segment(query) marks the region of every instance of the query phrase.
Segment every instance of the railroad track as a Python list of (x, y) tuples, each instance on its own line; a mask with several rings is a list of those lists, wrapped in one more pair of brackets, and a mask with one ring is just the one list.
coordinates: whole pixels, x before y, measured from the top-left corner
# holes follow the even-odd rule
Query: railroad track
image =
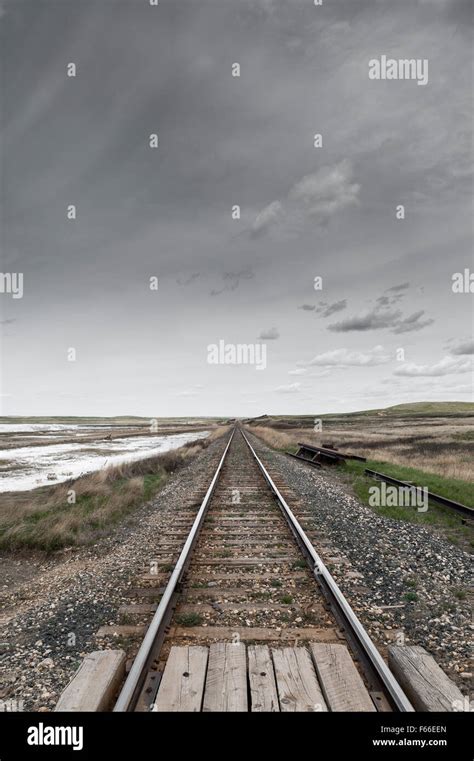
[[(161, 598), (114, 707), (114, 711), (191, 710), (348, 710), (412, 711), (411, 705), (329, 573), (282, 493), (285, 486), (274, 480), (257, 455), (245, 433), (237, 426), (231, 435), (166, 586), (160, 590)], [(305, 507), (298, 505), (298, 518), (304, 521)], [(190, 525), (184, 517), (182, 530)]]

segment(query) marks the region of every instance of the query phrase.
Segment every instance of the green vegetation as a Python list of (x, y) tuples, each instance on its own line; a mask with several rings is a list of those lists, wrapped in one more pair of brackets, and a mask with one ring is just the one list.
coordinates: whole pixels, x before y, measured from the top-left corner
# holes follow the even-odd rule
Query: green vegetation
[(185, 627), (189, 627), (198, 626), (202, 624), (203, 620), (201, 615), (192, 611), (191, 613), (185, 613), (176, 615), (176, 622), (180, 625)]
[(453, 439), (457, 441), (474, 441), (474, 430), (467, 430), (467, 431), (456, 433), (453, 435)]
[(293, 569), (303, 569), (307, 568), (307, 564), (305, 560), (301, 559), (294, 562), (292, 566)]
[(282, 604), (288, 604), (288, 605), (293, 603), (293, 598), (292, 596), (288, 594), (285, 594), (281, 596), (280, 600)]
[[(397, 479), (412, 483), (416, 486), (425, 487), (431, 492), (466, 505), (474, 507), (474, 484), (463, 480), (443, 477), (414, 468), (381, 461), (369, 460), (365, 463), (349, 460), (341, 468), (357, 477), (354, 486), (356, 493), (364, 502), (368, 503), (368, 488), (377, 483), (374, 479), (364, 475), (365, 468), (378, 471)], [(448, 511), (449, 516), (453, 514), (450, 509), (436, 506), (440, 511)], [(428, 515), (429, 512), (421, 515)], [(394, 508), (385, 508), (389, 510)]]
[[(445, 478), (413, 468), (404, 467), (385, 462), (373, 461), (362, 463), (355, 461), (347, 461), (345, 465), (338, 466), (337, 470), (350, 478), (354, 492), (362, 503), (369, 505), (369, 488), (381, 482), (364, 475), (364, 467), (382, 472), (400, 480), (410, 481), (417, 486), (426, 486), (428, 490), (474, 507), (473, 484), (455, 479)], [(435, 527), (440, 530), (448, 541), (469, 551), (472, 549), (472, 528), (469, 524), (463, 523), (464, 517), (450, 508), (431, 502), (426, 512), (419, 512), (416, 507), (404, 506), (370, 506), (377, 514), (389, 518), (427, 526)]]

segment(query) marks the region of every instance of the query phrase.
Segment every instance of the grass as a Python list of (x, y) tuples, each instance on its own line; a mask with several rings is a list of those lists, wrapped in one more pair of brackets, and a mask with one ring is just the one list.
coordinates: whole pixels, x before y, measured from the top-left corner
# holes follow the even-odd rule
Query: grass
[(186, 466), (193, 458), (213, 441), (224, 433), (226, 429), (220, 428), (212, 432), (209, 437), (189, 443), (178, 449), (138, 461), (108, 468), (74, 480), (28, 492), (11, 493), (2, 495), (0, 510), (0, 549), (7, 550), (30, 549), (51, 553), (67, 547), (93, 543), (105, 535), (138, 507), (153, 498), (163, 486), (170, 474)]
[[(366, 463), (348, 460), (344, 464), (329, 471), (349, 481), (355, 494), (362, 503), (369, 505), (369, 489), (379, 482), (364, 475), (365, 468), (375, 470), (456, 501), (474, 508), (474, 490), (472, 460), (472, 442), (474, 435), (472, 420), (474, 405), (459, 403), (423, 403), (414, 405), (402, 405), (378, 412), (336, 416), (327, 421), (323, 415), (323, 432), (314, 432), (314, 418), (302, 416), (297, 418), (266, 418), (259, 423), (254, 422), (247, 427), (270, 446), (279, 451), (297, 452), (297, 442), (306, 442), (318, 446), (326, 442), (334, 443), (342, 452), (346, 451), (368, 457)], [(468, 547), (472, 529), (462, 523), (463, 517), (449, 508), (430, 502), (428, 512), (418, 512), (416, 508), (390, 506), (370, 507), (378, 514), (388, 518), (439, 527), (451, 543)], [(446, 418), (436, 417), (432, 418), (427, 416), (444, 414)], [(406, 417), (409, 410), (412, 417)]]
[(469, 506), (474, 507), (474, 484), (465, 480), (444, 477), (411, 467), (398, 465), (381, 461), (369, 460), (365, 463), (357, 461), (347, 461), (343, 467), (345, 472), (351, 473), (357, 476), (362, 476), (368, 487), (379, 482), (364, 475), (365, 468), (377, 471), (403, 481), (412, 482), (415, 486), (425, 487), (431, 492)]
[[(392, 466), (387, 463), (375, 462), (359, 463), (355, 461), (348, 461), (345, 466), (340, 466), (336, 469), (342, 472), (352, 480), (352, 487), (359, 500), (363, 503), (369, 505), (369, 488), (380, 482), (364, 475), (363, 471), (365, 466), (378, 470), (401, 480), (411, 480), (415, 485), (427, 486), (429, 490), (448, 496), (466, 504), (472, 504), (472, 484), (459, 482), (452, 484), (452, 479), (443, 480), (412, 468), (401, 468)], [(447, 507), (430, 502), (427, 512), (419, 512), (415, 507), (403, 506), (370, 506), (377, 514), (387, 518), (404, 521), (425, 526), (430, 526), (442, 531), (448, 541), (456, 545), (461, 545), (468, 549), (469, 539), (472, 535), (472, 529), (469, 525), (463, 524), (463, 516)]]
[(176, 622), (181, 626), (186, 627), (190, 627), (197, 626), (201, 625), (203, 620), (201, 615), (197, 613), (193, 612), (192, 613), (182, 614), (178, 614), (176, 617)]
[[(337, 415), (305, 416), (281, 416), (267, 417), (250, 421), (247, 428), (277, 450), (295, 452), (297, 443), (301, 441), (318, 446), (331, 442), (342, 451), (362, 455), (371, 460), (402, 466), (409, 465), (424, 472), (446, 478), (468, 482), (473, 481), (474, 429), (474, 404), (457, 402), (435, 403), (428, 402), (395, 406), (387, 409)], [(321, 422), (322, 430), (314, 430), (315, 418)]]
[(287, 594), (281, 596), (280, 600), (282, 604), (290, 604), (293, 602), (293, 598), (291, 595)]
[(307, 564), (305, 560), (298, 560), (294, 562), (292, 566), (293, 569), (303, 569), (307, 568)]

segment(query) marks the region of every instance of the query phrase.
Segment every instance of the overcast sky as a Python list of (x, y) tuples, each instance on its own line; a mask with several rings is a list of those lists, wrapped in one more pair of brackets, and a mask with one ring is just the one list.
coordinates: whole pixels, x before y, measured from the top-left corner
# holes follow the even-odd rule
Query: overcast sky
[[(0, 2), (3, 173), (2, 202), (2, 273), (24, 273), (23, 298), (0, 294), (3, 341), (2, 414), (258, 415), (264, 413), (318, 413), (364, 409), (411, 401), (472, 399), (472, 294), (452, 292), (452, 274), (472, 268), (472, 13), (470, 0), (325, 0), (320, 8), (307, 0), (161, 0), (156, 8), (146, 0), (4, 0)], [(368, 79), (369, 59), (381, 57), (429, 59), (429, 82)], [(208, 346), (221, 340), (229, 344), (267, 344), (267, 366), (208, 364)], [(67, 220), (67, 206), (77, 206), (77, 220)], [(231, 218), (233, 205), (241, 205), (241, 220)], [(159, 134), (159, 148), (148, 145), (151, 133)], [(76, 77), (67, 77), (67, 63), (76, 63)], [(399, 204), (405, 205), (405, 220), (395, 218)], [(158, 291), (149, 289), (151, 277), (159, 277)], [(322, 133), (322, 147), (314, 147), (314, 134)], [(232, 77), (233, 63), (240, 63), (240, 77)], [(76, 362), (67, 361), (69, 348), (76, 349)], [(314, 278), (322, 277), (322, 290), (314, 290)]]

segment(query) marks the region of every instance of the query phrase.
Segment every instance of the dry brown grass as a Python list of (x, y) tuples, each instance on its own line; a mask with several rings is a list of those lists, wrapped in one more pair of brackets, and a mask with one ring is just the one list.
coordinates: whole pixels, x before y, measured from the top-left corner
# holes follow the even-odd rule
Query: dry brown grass
[(369, 419), (355, 423), (349, 421), (345, 424), (323, 421), (323, 432), (315, 432), (311, 427), (297, 427), (278, 430), (269, 426), (249, 426), (248, 430), (256, 434), (272, 447), (284, 450), (293, 448), (301, 441), (321, 447), (326, 442), (332, 443), (340, 450), (364, 456), (371, 460), (382, 461), (415, 468), (444, 477), (470, 481), (474, 481), (473, 462), (473, 452), (474, 444), (470, 437), (473, 431), (473, 425), (470, 419), (435, 418), (431, 420), (410, 421)]
[[(138, 461), (112, 466), (74, 480), (28, 492), (3, 494), (0, 509), (0, 549), (31, 548), (52, 551), (68, 546), (92, 542), (129, 514), (135, 508), (153, 497), (164, 484), (170, 474), (184, 467), (215, 440), (227, 432), (230, 428), (223, 426), (214, 430), (208, 437), (189, 442), (180, 448)], [(75, 501), (70, 503), (73, 490)]]

